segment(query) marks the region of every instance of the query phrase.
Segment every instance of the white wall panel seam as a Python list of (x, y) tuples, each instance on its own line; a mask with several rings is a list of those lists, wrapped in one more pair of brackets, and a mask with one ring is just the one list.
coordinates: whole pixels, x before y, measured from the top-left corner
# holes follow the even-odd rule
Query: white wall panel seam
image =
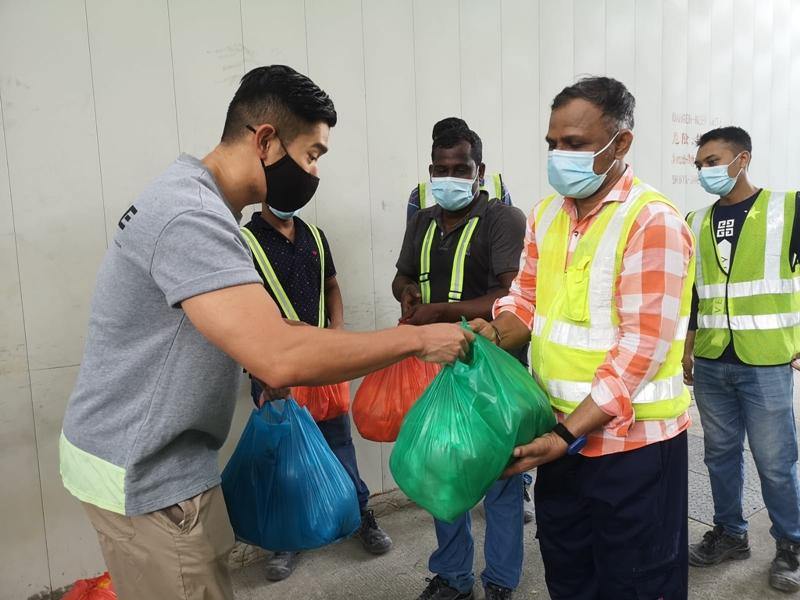
[(177, 92), (177, 88), (175, 80), (175, 65), (173, 47), (172, 20), (169, 0), (165, 0), (167, 15), (167, 19), (169, 38), (170, 62), (170, 68), (173, 87), (173, 100), (175, 112), (175, 126), (179, 152), (183, 152), (183, 147), (181, 141), (179, 119), (180, 119), (178, 107)]
[(246, 64), (244, 36), (244, 21), (242, 4), (242, 0), (239, 0), (240, 31), (241, 40), (242, 60), (242, 77), (246, 72)]
[(504, 84), (503, 67), (504, 63), (503, 44), (503, 0), (500, 0), (499, 5), (499, 56), (500, 102), (499, 106), (500, 112), (500, 159), (499, 168), (494, 170), (505, 174), (505, 166), (504, 153), (505, 149), (504, 136), (504, 107), (503, 96)]
[(95, 87), (94, 78), (94, 67), (92, 57), (91, 38), (89, 30), (88, 12), (86, 0), (83, 2), (87, 39), (87, 48), (89, 63), (90, 78), (92, 101), (92, 113), (94, 118), (96, 139), (98, 169), (100, 181), (100, 196), (103, 209), (103, 216), (104, 230), (106, 241), (106, 250), (110, 242), (107, 224), (107, 209), (105, 199), (105, 193), (103, 181), (103, 174), (101, 157), (99, 127), (97, 116)]
[[(418, 170), (420, 162), (420, 154), (419, 150), (420, 146), (419, 131), (418, 122), (419, 124), (419, 117), (417, 89), (417, 54), (415, 12), (415, 2), (412, 0), (410, 3), (411, 16), (412, 44), (412, 71), (413, 77), (411, 82), (414, 88), (414, 92), (413, 96), (414, 100), (414, 132), (415, 140), (416, 164)], [(418, 178), (421, 174), (418, 172), (416, 174)]]
[(27, 322), (25, 318), (25, 306), (23, 301), (21, 284), (22, 280), (16, 232), (16, 221), (14, 217), (13, 187), (11, 182), (12, 174), (10, 166), (2, 96), (0, 90), (0, 127), (3, 133), (3, 140), (8, 178), (9, 201), (10, 207), (12, 231), (14, 237), (15, 259), (17, 267), (18, 289), (23, 332), (25, 340), (25, 360), (28, 389), (28, 397), (34, 444), (33, 453), (35, 461), (39, 486), (39, 506), (42, 516), (42, 528), (41, 535), (44, 545), (47, 576), (51, 591), (53, 585), (49, 559), (50, 555), (46, 532), (46, 518), (44, 508), (44, 501), (42, 489), (42, 479), (39, 454), (39, 442), (35, 424), (35, 417), (33, 399), (27, 327)]
[(459, 51), (458, 56), (459, 60), (458, 62), (459, 92), (459, 114), (463, 119), (463, 93), (462, 72), (461, 57), (463, 53), (461, 49), (462, 38), (461, 15), (462, 6), (463, 0), (460, 0), (457, 5), (458, 11), (457, 19), (458, 27), (458, 31)]
[[(362, 70), (364, 97), (365, 151), (367, 157), (366, 165), (368, 208), (370, 227), (370, 239), (371, 243), (369, 248), (371, 260), (370, 262), (372, 275), (371, 280), (373, 308), (377, 307), (377, 293), (375, 284), (376, 274), (376, 260), (373, 241), (374, 239), (374, 225), (372, 203), (372, 186), (371, 169), (369, 157), (370, 153), (369, 118), (369, 106), (367, 94), (367, 72), (365, 38), (364, 0), (360, 0), (361, 28)], [(373, 310), (373, 329), (377, 329), (377, 310)]]
[[(304, 32), (305, 48), (306, 62), (305, 75), (310, 76), (309, 34), (308, 13), (308, 0), (303, 0), (303, 18)], [(318, 201), (317, 203), (316, 199), (313, 203), (314, 223), (319, 227)], [(363, 24), (362, 26), (362, 32), (363, 30)]]

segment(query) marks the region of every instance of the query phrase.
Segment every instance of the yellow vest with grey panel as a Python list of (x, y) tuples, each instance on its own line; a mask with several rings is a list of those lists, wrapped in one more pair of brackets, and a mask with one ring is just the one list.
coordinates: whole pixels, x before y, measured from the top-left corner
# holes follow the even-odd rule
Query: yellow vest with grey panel
[[(614, 299), (624, 253), (631, 228), (639, 212), (649, 203), (658, 202), (673, 206), (668, 200), (652, 188), (635, 179), (632, 189), (625, 202), (609, 202), (601, 210), (595, 221), (577, 243), (570, 265), (565, 269), (571, 234), (570, 218), (562, 208), (564, 199), (554, 195), (547, 198), (535, 208), (535, 237), (539, 252), (537, 273), (536, 306), (532, 336), (532, 368), (548, 394), (552, 407), (569, 415), (591, 391), (591, 385), (608, 352), (618, 341), (620, 319)], [(682, 291), (679, 320), (673, 341), (657, 348), (656, 352), (662, 363), (656, 373), (634, 393), (632, 400), (636, 420), (662, 420), (682, 415), (689, 406), (690, 396), (683, 382), (681, 361), (691, 305), (694, 262), (693, 257)]]
[[(242, 227), (240, 231), (255, 259), (267, 284), (275, 297), (285, 317), (293, 321), (301, 321), (287, 295), (262, 247), (249, 229)], [(326, 324), (325, 299), (325, 255), (320, 233), (317, 227), (309, 223), (308, 225), (317, 246), (320, 258), (320, 290), (318, 324), (318, 328), (324, 328)]]
[[(502, 178), (500, 173), (485, 174), (483, 182), (479, 190), (487, 191), (490, 200), (496, 198), (502, 200), (503, 196), (502, 187)], [(418, 184), (419, 200), (419, 208), (422, 209), (435, 205), (436, 202), (432, 195), (430, 181), (423, 181)]]
[(758, 196), (744, 221), (728, 274), (722, 267), (713, 227), (713, 205), (692, 213), (687, 217), (698, 244), (699, 259), (696, 266), (696, 287), (699, 300), (698, 321), (694, 350), (696, 357), (717, 359), (732, 341), (739, 360), (751, 365), (787, 364), (800, 349), (800, 272), (793, 271), (790, 259), (790, 244), (796, 209), (796, 192), (774, 192), (764, 189)]

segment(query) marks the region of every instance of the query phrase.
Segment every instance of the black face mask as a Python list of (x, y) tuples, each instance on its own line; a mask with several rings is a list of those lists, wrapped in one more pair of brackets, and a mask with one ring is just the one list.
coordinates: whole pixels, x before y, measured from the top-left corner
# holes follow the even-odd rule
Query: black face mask
[[(281, 142), (286, 155), (272, 165), (265, 165), (263, 160), (261, 161), (267, 182), (266, 204), (277, 210), (285, 212), (293, 212), (305, 206), (311, 199), (316, 191), (319, 184), (319, 178), (305, 171), (289, 154)], [(247, 126), (251, 131), (255, 132), (254, 128)]]

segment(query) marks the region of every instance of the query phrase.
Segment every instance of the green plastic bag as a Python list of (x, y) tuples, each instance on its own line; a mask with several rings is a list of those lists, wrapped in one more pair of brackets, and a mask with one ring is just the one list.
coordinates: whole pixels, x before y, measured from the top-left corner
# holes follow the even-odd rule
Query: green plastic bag
[(405, 417), (390, 458), (390, 469), (399, 487), (412, 500), (440, 520), (452, 522), (477, 504), (509, 463), (515, 446), (527, 443), (552, 429), (555, 420), (548, 398), (530, 374), (516, 359), (481, 336), (477, 336), (466, 359), (443, 368)]

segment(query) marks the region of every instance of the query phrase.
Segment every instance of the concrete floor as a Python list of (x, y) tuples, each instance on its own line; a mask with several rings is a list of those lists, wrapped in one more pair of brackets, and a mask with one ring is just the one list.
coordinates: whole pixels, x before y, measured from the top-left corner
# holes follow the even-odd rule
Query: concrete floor
[[(237, 566), (233, 573), (236, 598), (242, 600), (274, 598), (284, 600), (318, 599), (322, 600), (399, 599), (414, 599), (426, 585), (428, 556), (435, 547), (435, 537), (431, 517), (424, 511), (411, 504), (398, 491), (372, 499), (381, 526), (393, 537), (395, 545), (391, 552), (381, 558), (366, 555), (357, 540), (351, 539), (335, 545), (301, 555), (294, 574), (285, 582), (269, 583), (262, 577), (263, 559), (267, 554), (256, 548), (241, 546), (235, 551), (233, 559)], [(745, 494), (745, 515), (749, 517), (752, 556), (749, 560), (729, 563), (709, 569), (690, 569), (690, 599), (740, 600), (786, 598), (785, 594), (772, 590), (767, 584), (767, 572), (774, 553), (774, 543), (769, 534), (770, 522), (759, 491), (758, 480), (752, 460), (747, 451)], [(693, 408), (694, 424), (690, 430), (689, 517), (690, 541), (697, 541), (709, 527), (713, 514), (707, 471), (702, 461), (702, 432), (697, 415)], [(549, 598), (544, 582), (542, 564), (535, 536), (535, 524), (526, 525), (524, 573), (515, 598)], [(484, 560), (480, 553), (484, 531), (483, 509), (473, 510), (476, 545), (475, 573), (482, 571)], [(476, 584), (476, 598), (483, 598), (482, 590)]]

